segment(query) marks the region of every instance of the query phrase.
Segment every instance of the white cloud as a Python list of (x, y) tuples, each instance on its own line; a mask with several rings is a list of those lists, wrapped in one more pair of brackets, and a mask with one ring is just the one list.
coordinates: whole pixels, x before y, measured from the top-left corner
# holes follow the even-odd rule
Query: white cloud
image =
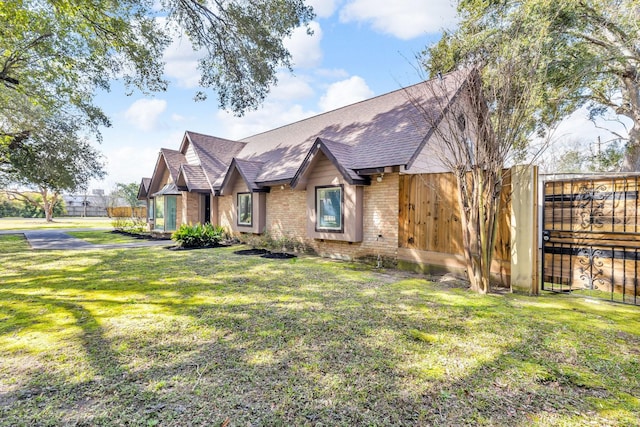
[(268, 100), (291, 101), (305, 99), (312, 97), (315, 93), (315, 91), (304, 76), (296, 76), (284, 71), (277, 74), (278, 81), (277, 85), (272, 88), (268, 98)]
[[(597, 118), (595, 124), (589, 120), (587, 107), (583, 107), (567, 117), (562, 121), (554, 132), (553, 137), (554, 141), (561, 141), (569, 139), (585, 143), (594, 143), (599, 136), (603, 142), (613, 139), (617, 139), (620, 135), (625, 138), (628, 137), (628, 130), (631, 123), (629, 120), (621, 116), (617, 116), (611, 111), (607, 116)], [(622, 119), (622, 122), (615, 120)]]
[[(194, 50), (193, 46), (188, 37), (184, 34), (183, 30), (174, 26), (168, 25), (167, 30), (172, 39), (171, 43), (166, 49), (163, 56), (165, 63), (165, 75), (176, 80), (178, 86), (185, 88), (194, 88), (199, 85), (200, 73), (197, 68), (199, 59), (204, 56), (204, 52)], [(166, 24), (166, 19), (162, 18), (157, 18), (161, 24)]]
[(323, 111), (327, 111), (364, 100), (373, 96), (373, 91), (367, 85), (364, 79), (358, 76), (352, 76), (351, 78), (334, 83), (329, 86), (326, 92), (321, 98), (319, 102), (319, 106)]
[(313, 32), (312, 36), (308, 34), (306, 28), (302, 27), (296, 28), (293, 32), (291, 38), (285, 40), (284, 44), (291, 54), (294, 67), (299, 68), (313, 68), (318, 66), (322, 62), (323, 54), (320, 44), (323, 34), (319, 23), (313, 21), (308, 25)]
[(315, 14), (320, 18), (327, 18), (331, 16), (336, 11), (338, 0), (308, 0), (307, 4), (313, 7)]
[(227, 112), (220, 110), (217, 112), (215, 118), (221, 129), (221, 136), (231, 139), (239, 139), (253, 135), (304, 119), (317, 114), (317, 112), (311, 111), (305, 111), (303, 107), (298, 104), (290, 105), (279, 102), (266, 102), (260, 110), (250, 112), (242, 117), (236, 117)]
[(129, 146), (105, 151), (105, 156), (107, 159), (106, 169), (107, 173), (105, 180), (99, 183), (95, 183), (91, 186), (102, 188), (108, 191), (115, 186), (115, 183), (127, 183), (134, 182), (139, 183), (143, 177), (151, 177), (155, 166), (159, 150), (154, 147), (141, 147), (138, 145), (133, 144)]
[(334, 79), (345, 79), (349, 77), (349, 73), (345, 70), (336, 68), (337, 69), (324, 69), (320, 69), (314, 70), (314, 74), (321, 78)]
[(153, 129), (160, 115), (166, 110), (167, 104), (166, 100), (152, 99), (141, 99), (134, 102), (127, 110), (124, 115), (126, 120), (141, 130), (148, 131)]
[(346, 23), (353, 22), (368, 23), (377, 31), (405, 40), (411, 39), (429, 33), (437, 33), (455, 23), (456, 10), (451, 2), (439, 0), (350, 0), (340, 12), (340, 21)]

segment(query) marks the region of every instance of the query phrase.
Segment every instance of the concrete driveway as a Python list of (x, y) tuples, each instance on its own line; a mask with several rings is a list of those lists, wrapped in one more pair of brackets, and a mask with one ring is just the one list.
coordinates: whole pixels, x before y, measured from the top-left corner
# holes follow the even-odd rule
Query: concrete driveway
[(173, 242), (169, 240), (142, 240), (129, 243), (107, 244), (92, 244), (81, 239), (76, 238), (66, 233), (72, 231), (96, 231), (97, 229), (40, 229), (36, 230), (6, 230), (0, 231), (0, 234), (23, 234), (33, 250), (73, 250), (130, 248), (156, 246), (170, 246)]

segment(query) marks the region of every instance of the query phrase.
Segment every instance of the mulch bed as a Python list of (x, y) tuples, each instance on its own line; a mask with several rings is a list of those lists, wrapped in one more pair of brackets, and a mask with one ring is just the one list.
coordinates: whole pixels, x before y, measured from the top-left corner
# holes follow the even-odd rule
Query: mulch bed
[(293, 254), (282, 252), (275, 252), (271, 253), (272, 252), (261, 255), (262, 258), (277, 259), (287, 259), (296, 258), (297, 256)]
[(268, 250), (264, 249), (258, 249), (254, 248), (252, 249), (246, 249), (242, 250), (234, 251), (234, 254), (239, 255), (264, 255), (270, 253)]
[(160, 236), (155, 236), (151, 234), (147, 233), (135, 233), (122, 230), (112, 230), (111, 233), (120, 234), (126, 235), (137, 239), (146, 240), (171, 240), (170, 237)]
[(227, 247), (230, 245), (222, 243), (217, 243), (219, 244), (205, 246), (189, 247), (182, 247), (174, 245), (165, 247), (166, 249), (174, 251), (181, 251), (192, 250), (207, 249), (223, 247)]
[(241, 255), (255, 255), (263, 257), (261, 258), (276, 259), (287, 259), (296, 258), (296, 255), (283, 252), (272, 252), (265, 249), (260, 249), (255, 248), (251, 249), (247, 249), (235, 251), (234, 254)]

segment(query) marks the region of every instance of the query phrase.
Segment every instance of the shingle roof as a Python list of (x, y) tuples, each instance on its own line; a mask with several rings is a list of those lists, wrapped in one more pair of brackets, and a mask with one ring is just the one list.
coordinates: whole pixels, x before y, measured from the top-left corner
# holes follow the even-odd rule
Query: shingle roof
[(465, 72), (456, 72), (422, 83), (315, 116), (304, 120), (243, 139), (247, 143), (237, 157), (268, 164), (257, 178), (260, 183), (292, 178), (316, 139), (335, 141), (353, 148), (351, 163), (352, 169), (365, 169), (408, 164), (422, 145), (430, 127), (427, 123), (432, 124), (460, 88)]
[(251, 191), (259, 191), (263, 188), (256, 183), (256, 178), (260, 173), (264, 163), (251, 161), (235, 158), (234, 158), (231, 163), (220, 186), (220, 188), (224, 191), (226, 187), (230, 184), (234, 170), (238, 172)]
[[(358, 171), (378, 169), (390, 166), (410, 166), (417, 155), (428, 142), (435, 125), (470, 75), (468, 71), (458, 71), (412, 86), (331, 111), (237, 141), (186, 131), (180, 151), (161, 149), (171, 176), (176, 182), (181, 165), (186, 165), (182, 170), (182, 175), (196, 188), (204, 190), (205, 180), (209, 189), (218, 189), (227, 184), (230, 174), (236, 169), (248, 183), (250, 188), (258, 190), (264, 185), (280, 182), (290, 182), (306, 169), (306, 164), (315, 153), (314, 143), (318, 142), (318, 147), (336, 166), (349, 182), (364, 183), (366, 179), (359, 175)], [(184, 147), (188, 139), (200, 162), (201, 169), (188, 166)]]
[(137, 196), (138, 200), (143, 200), (147, 198), (150, 185), (151, 185), (151, 178), (142, 178), (141, 184), (140, 184)]
[(321, 151), (332, 163), (350, 184), (364, 184), (368, 183), (368, 178), (360, 176), (352, 169), (352, 162), (354, 158), (354, 152), (357, 148), (326, 139), (317, 138), (311, 147), (308, 153), (291, 181), (291, 187), (296, 187), (299, 181), (307, 172), (313, 159)]
[(189, 191), (201, 192), (210, 190), (210, 186), (202, 166), (196, 165), (183, 164), (180, 168), (177, 181), (178, 186), (186, 186)]
[(179, 151), (163, 148), (161, 150), (161, 154), (164, 158), (166, 162), (171, 178), (176, 182), (179, 170), (179, 169), (182, 164), (186, 163), (186, 159), (183, 153)]
[(151, 195), (155, 197), (165, 195), (179, 195), (182, 193), (181, 192), (178, 188), (175, 182), (171, 182), (162, 187), (163, 188), (159, 191)]

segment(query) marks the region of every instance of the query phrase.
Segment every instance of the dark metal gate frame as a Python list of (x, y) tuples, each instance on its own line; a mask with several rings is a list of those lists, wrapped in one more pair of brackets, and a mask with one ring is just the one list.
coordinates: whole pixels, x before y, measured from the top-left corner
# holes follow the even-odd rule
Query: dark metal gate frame
[[(639, 305), (638, 289), (640, 285), (638, 275), (640, 267), (640, 246), (636, 245), (628, 245), (624, 239), (613, 240), (621, 235), (628, 235), (640, 240), (639, 203), (640, 175), (600, 176), (544, 180), (542, 193), (543, 203), (541, 226), (546, 227), (547, 210), (551, 209), (551, 228), (543, 229), (542, 244), (542, 289), (554, 292), (569, 292), (580, 289), (597, 290), (605, 288), (610, 289), (609, 300)], [(610, 216), (605, 214), (605, 204), (608, 200), (626, 204), (622, 218), (616, 218), (615, 207)], [(558, 202), (570, 202), (569, 218), (564, 217), (566, 208), (560, 209), (560, 221), (556, 222), (557, 214), (555, 210)], [(563, 225), (567, 219), (570, 225), (579, 222), (580, 231), (564, 230)], [(571, 183), (571, 193), (556, 192), (556, 184), (562, 189), (565, 183)], [(622, 260), (623, 267), (617, 278), (614, 260)], [(616, 191), (615, 183), (621, 179), (624, 183), (624, 191)], [(616, 298), (616, 283), (622, 283), (622, 294)], [(607, 186), (601, 183), (604, 179), (611, 179), (611, 191), (607, 191)], [(611, 274), (607, 275), (604, 268), (606, 261), (611, 263)], [(622, 224), (622, 233), (613, 231), (616, 224)], [(632, 274), (628, 273), (627, 262), (633, 262)], [(553, 185), (553, 193), (547, 196), (547, 185)], [(581, 286), (574, 285), (576, 275), (582, 280)], [(632, 214), (627, 215), (627, 205), (631, 205)], [(635, 190), (628, 192), (629, 182)], [(550, 262), (546, 262), (547, 254), (551, 255)], [(627, 292), (628, 287), (632, 289), (631, 296)]]

